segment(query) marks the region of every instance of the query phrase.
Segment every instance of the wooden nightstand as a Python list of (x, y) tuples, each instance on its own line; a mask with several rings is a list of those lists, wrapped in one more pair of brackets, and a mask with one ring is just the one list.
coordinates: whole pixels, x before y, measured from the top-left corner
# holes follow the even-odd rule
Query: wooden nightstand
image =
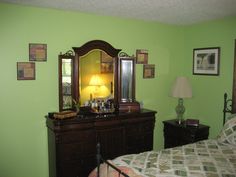
[(201, 140), (208, 139), (209, 132), (209, 128), (211, 127), (205, 125), (199, 124), (199, 126), (198, 127), (190, 126), (186, 126), (184, 123), (179, 125), (176, 120), (176, 119), (172, 120), (163, 121), (164, 127), (164, 146), (165, 148), (169, 148), (173, 147), (187, 144), (196, 142)]

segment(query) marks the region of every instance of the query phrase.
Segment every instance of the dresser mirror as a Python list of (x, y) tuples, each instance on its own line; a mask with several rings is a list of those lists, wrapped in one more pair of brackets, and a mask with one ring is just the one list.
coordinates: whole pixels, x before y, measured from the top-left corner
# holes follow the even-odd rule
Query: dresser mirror
[(68, 51), (67, 53), (59, 55), (59, 110), (61, 111), (74, 109), (79, 104), (80, 107), (95, 107), (97, 111), (102, 108), (106, 112), (106, 108), (123, 112), (131, 112), (139, 110), (139, 105), (135, 100), (135, 56), (130, 57), (119, 49), (115, 49), (113, 46), (106, 42), (101, 40), (94, 40), (86, 43), (80, 47), (73, 47), (73, 51)]
[(132, 59), (130, 58), (121, 58), (120, 61), (121, 80), (120, 88), (121, 90), (121, 101), (124, 102), (132, 102), (134, 98), (133, 97), (134, 82), (133, 69), (134, 63)]
[(117, 84), (118, 76), (118, 53), (122, 50), (116, 49), (108, 43), (104, 41), (100, 40), (94, 40), (86, 43), (80, 47), (72, 47), (75, 53), (74, 74), (74, 99), (77, 103), (79, 102), (81, 106), (91, 106), (92, 102), (96, 101), (102, 102), (109, 99), (113, 100), (114, 107), (117, 107), (118, 99), (117, 97), (118, 93), (118, 88)]
[(73, 108), (73, 77), (73, 68), (74, 58), (73, 51), (70, 50), (64, 54), (60, 54), (58, 57), (59, 69), (58, 67), (59, 75), (59, 110), (69, 110)]
[(140, 110), (140, 106), (138, 102), (136, 102), (135, 97), (135, 65), (136, 61), (134, 56), (130, 56), (123, 52), (122, 51), (119, 55), (119, 78), (118, 82), (119, 88), (118, 96), (119, 106), (119, 111), (122, 112), (133, 112), (138, 111)]
[(90, 52), (79, 58), (79, 83), (82, 83), (79, 85), (80, 99), (80, 104), (83, 105), (88, 105), (90, 100), (97, 99), (101, 99), (101, 100), (110, 98), (114, 98), (114, 65), (114, 61), (115, 59), (103, 51), (98, 49), (95, 49), (90, 51)]

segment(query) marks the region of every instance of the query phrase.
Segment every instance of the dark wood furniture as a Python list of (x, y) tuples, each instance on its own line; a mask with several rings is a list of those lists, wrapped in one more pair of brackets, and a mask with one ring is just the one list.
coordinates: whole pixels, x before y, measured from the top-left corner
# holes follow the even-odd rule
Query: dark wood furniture
[(118, 87), (117, 85), (118, 81), (118, 54), (121, 50), (122, 49), (117, 49), (115, 48), (110, 44), (105, 41), (99, 40), (93, 40), (86, 43), (80, 47), (73, 47), (73, 49), (75, 53), (75, 60), (73, 68), (74, 74), (73, 82), (74, 98), (77, 101), (79, 101), (81, 95), (80, 90), (80, 66), (80, 60), (82, 56), (84, 56), (90, 52), (94, 50), (100, 50), (105, 52), (110, 56), (113, 58), (113, 62), (114, 66), (113, 65), (114, 73), (113, 71), (114, 79), (114, 99), (115, 107), (117, 107), (118, 97), (117, 97), (119, 89), (118, 91)]
[(234, 44), (234, 62), (233, 77), (233, 81), (232, 96), (232, 113), (236, 113), (236, 90), (235, 92), (236, 88), (236, 38), (234, 42), (235, 46)]
[(136, 101), (135, 94), (135, 68), (136, 59), (134, 56), (130, 56), (123, 52), (119, 52), (118, 63), (118, 110), (121, 112), (132, 112), (139, 111), (140, 109), (140, 104)]
[[(112, 73), (113, 79), (109, 81), (110, 75), (105, 76), (104, 72), (103, 75), (106, 83), (110, 81), (110, 89), (111, 95), (103, 95), (104, 99), (108, 96), (112, 97), (116, 111), (125, 112), (132, 112), (139, 111), (140, 107), (139, 103), (135, 100), (135, 57), (127, 55), (125, 52), (121, 52), (121, 49), (116, 49), (110, 44), (105, 41), (99, 40), (93, 40), (86, 43), (80, 47), (72, 47), (73, 51), (70, 50), (64, 54), (60, 54), (58, 57), (59, 63), (58, 61), (59, 90), (59, 111), (69, 110), (73, 110), (75, 106), (75, 103), (81, 102), (82, 98), (89, 102), (88, 93), (83, 92), (84, 88), (82, 85), (85, 84), (84, 86), (88, 86), (88, 80), (93, 75), (102, 73), (101, 69), (96, 69), (98, 63), (95, 56), (91, 57), (85, 57), (93, 52), (98, 51), (104, 53), (111, 58), (113, 70), (110, 74)], [(85, 59), (86, 60), (93, 64), (86, 65), (86, 69), (91, 72), (86, 73), (88, 75), (83, 75), (85, 72), (82, 73), (82, 68), (85, 68), (85, 65), (81, 65)], [(100, 98), (90, 92), (90, 99), (93, 94), (93, 98)], [(65, 67), (68, 70), (65, 74)], [(83, 100), (81, 104), (84, 104), (85, 100)], [(90, 61), (92, 58), (93, 62)]]
[(153, 148), (153, 132), (155, 124), (155, 116), (156, 112), (144, 109), (139, 112), (127, 113), (120, 113), (98, 116), (100, 115), (79, 115), (70, 119), (58, 120), (47, 117), (48, 138), (49, 158), (49, 177), (86, 177), (91, 170), (96, 167), (96, 144), (99, 142), (101, 146), (101, 153), (104, 159), (111, 159), (124, 154), (133, 153), (137, 153), (154, 149)]
[(235, 38), (234, 45), (234, 59), (233, 76), (233, 81), (232, 94), (232, 98), (228, 98), (228, 96), (226, 92), (224, 95), (224, 102), (223, 117), (224, 117), (223, 121), (223, 125), (225, 124), (226, 120), (226, 115), (227, 113), (234, 114), (236, 113), (236, 40)]
[(224, 124), (226, 120), (226, 114), (229, 113), (236, 113), (236, 38), (234, 41), (234, 60), (233, 75), (233, 79), (232, 94), (232, 98), (228, 98), (228, 96), (226, 92), (224, 95), (224, 102), (223, 117), (224, 115), (223, 124)]
[(173, 147), (187, 144), (206, 139), (208, 139), (209, 131), (209, 126), (204, 125), (200, 124), (199, 125), (198, 127), (191, 126), (187, 126), (183, 123), (184, 124), (178, 124), (176, 119), (172, 120), (163, 121), (164, 127), (164, 146), (165, 148), (169, 148)]

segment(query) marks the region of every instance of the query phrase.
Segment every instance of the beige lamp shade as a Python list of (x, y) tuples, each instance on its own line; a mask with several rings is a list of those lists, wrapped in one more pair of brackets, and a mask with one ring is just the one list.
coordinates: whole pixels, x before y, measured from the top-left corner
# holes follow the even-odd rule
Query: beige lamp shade
[(192, 96), (192, 89), (190, 84), (187, 78), (185, 77), (177, 77), (174, 84), (172, 88), (171, 95), (172, 97), (179, 98), (191, 98)]
[(92, 76), (90, 81), (89, 84), (91, 86), (100, 86), (104, 85), (104, 84), (100, 76), (96, 74)]

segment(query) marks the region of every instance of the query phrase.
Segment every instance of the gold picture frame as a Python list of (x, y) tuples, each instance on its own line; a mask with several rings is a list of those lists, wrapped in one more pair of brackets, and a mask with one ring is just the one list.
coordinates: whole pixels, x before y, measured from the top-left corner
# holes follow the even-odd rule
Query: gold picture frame
[(148, 50), (144, 49), (137, 49), (136, 52), (136, 63), (139, 64), (148, 64)]
[(35, 80), (35, 63), (33, 62), (17, 62), (17, 80)]
[(46, 44), (30, 43), (29, 46), (29, 61), (47, 61), (47, 44)]
[(155, 65), (153, 64), (144, 64), (143, 67), (143, 78), (154, 78), (155, 76)]

